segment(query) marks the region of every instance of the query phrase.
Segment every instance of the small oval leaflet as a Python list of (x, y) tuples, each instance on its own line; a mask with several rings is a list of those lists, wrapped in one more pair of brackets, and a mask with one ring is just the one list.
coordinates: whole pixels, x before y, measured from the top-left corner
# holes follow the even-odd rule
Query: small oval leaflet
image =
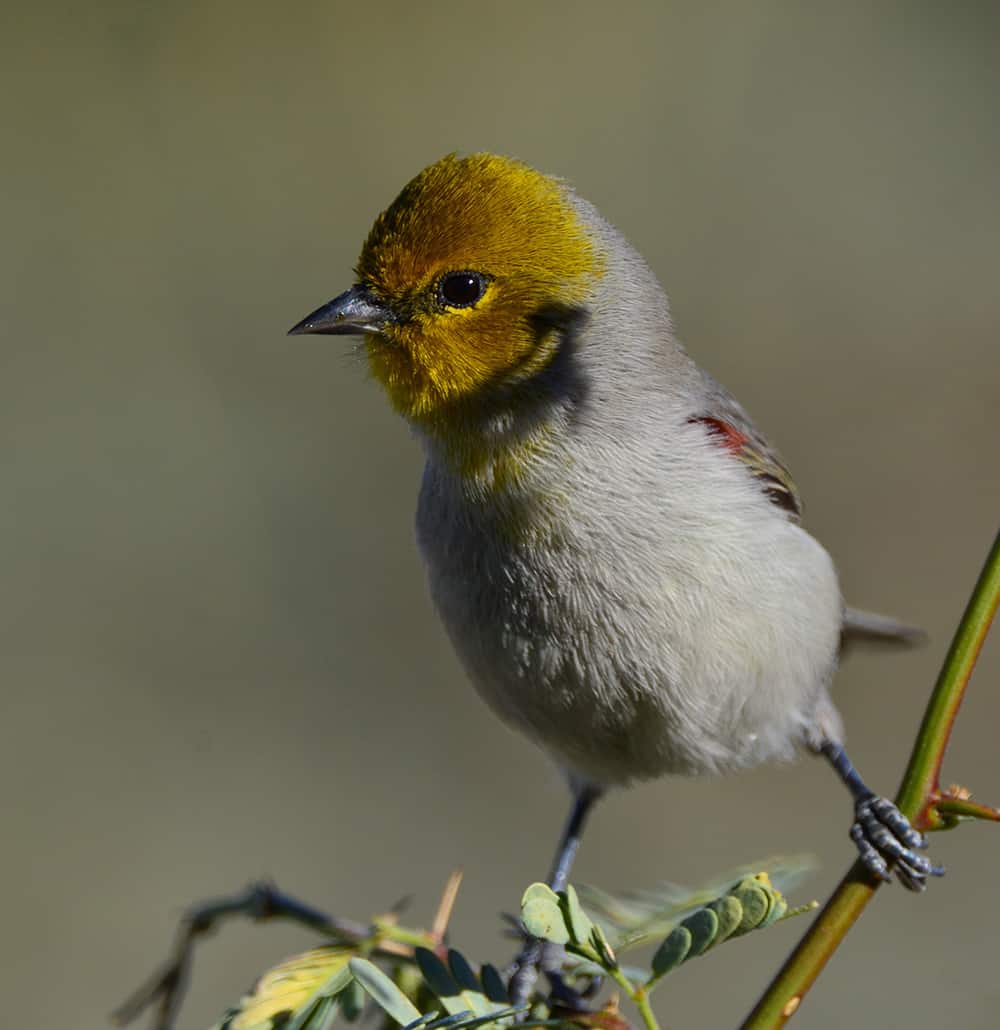
[(561, 909), (574, 944), (583, 944), (587, 943), (594, 928), (594, 925), (581, 906), (576, 890), (571, 885), (567, 885), (566, 891), (558, 896)]
[(756, 928), (767, 914), (770, 904), (767, 891), (750, 878), (741, 882), (734, 890), (732, 894), (739, 902), (743, 910), (743, 915), (736, 933), (742, 934)]
[(455, 948), (448, 950), (448, 965), (452, 975), (459, 986), (464, 991), (480, 992), (481, 988), (477, 977), (466, 959)]
[(449, 1015), (454, 1015), (469, 1009), (469, 1003), (463, 996), (457, 983), (448, 968), (436, 954), (428, 949), (419, 946), (414, 949), (414, 957), (428, 987), (436, 996)]
[(481, 973), (481, 979), (486, 997), (493, 1002), (509, 1006), (509, 997), (506, 985), (495, 966), (487, 963), (482, 966)]
[(357, 980), (353, 979), (344, 989), (339, 998), (340, 1007), (346, 1022), (355, 1022), (362, 1014), (365, 1003), (365, 992)]
[(762, 921), (759, 925), (760, 929), (766, 928), (781, 919), (788, 910), (787, 902), (783, 895), (772, 889), (767, 892), (769, 900), (769, 908), (767, 913)]
[(563, 912), (560, 907), (558, 896), (544, 884), (536, 883), (527, 888), (522, 899), (521, 917), (526, 930), (533, 936), (564, 945), (570, 941), (570, 935)]
[(421, 1014), (408, 998), (384, 972), (368, 960), (354, 956), (349, 963), (351, 972), (364, 989), (387, 1014), (401, 1026), (420, 1019)]
[(739, 901), (730, 894), (713, 902), (710, 907), (715, 913), (718, 919), (718, 927), (713, 945), (714, 946), (723, 942), (736, 931), (742, 920), (743, 910)]
[(652, 960), (652, 969), (653, 975), (648, 982), (652, 983), (681, 964), (687, 957), (691, 947), (692, 937), (690, 930), (683, 926), (678, 926), (668, 934), (655, 953)]
[(690, 932), (692, 940), (688, 954), (688, 958), (700, 955), (711, 946), (715, 939), (719, 924), (718, 918), (712, 909), (707, 907), (698, 910), (682, 922), (681, 926), (685, 928)]

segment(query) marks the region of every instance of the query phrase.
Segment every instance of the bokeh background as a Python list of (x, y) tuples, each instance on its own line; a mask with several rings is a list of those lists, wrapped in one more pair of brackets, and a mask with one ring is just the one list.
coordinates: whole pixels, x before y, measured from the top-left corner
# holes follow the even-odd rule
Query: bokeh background
[[(854, 657), (837, 685), (855, 759), (874, 785), (893, 791), (941, 657), (999, 521), (1000, 9), (995, 4), (597, 3), (129, 3), (5, 3), (0, 34), (3, 120), (0, 570), (0, 770), (4, 798), (0, 964), (4, 1017), (12, 1027), (106, 1026), (108, 1011), (162, 958), (184, 905), (265, 875), (336, 913), (365, 917), (412, 893), (414, 922), (427, 918), (450, 868), (467, 870), (453, 933), (472, 957), (502, 961), (512, 952), (496, 919), (545, 868), (565, 802), (561, 781), (542, 755), (498, 724), (467, 687), (427, 601), (410, 525), (421, 456), (343, 339), (285, 338), (286, 327), (345, 287), (369, 221), (419, 168), (451, 150), (507, 152), (569, 179), (636, 243), (667, 284), (688, 348), (739, 396), (787, 456), (806, 498), (808, 524), (833, 552), (851, 600), (925, 625), (932, 643), (916, 654)], [(1000, 834), (975, 825), (932, 842), (950, 875), (921, 898), (884, 890), (811, 995), (802, 1026), (996, 1026)], [(818, 761), (712, 782), (658, 782), (609, 799), (597, 813), (576, 876), (609, 888), (702, 880), (772, 853), (815, 852), (822, 866), (795, 899), (825, 896), (850, 859), (848, 798)], [(660, 993), (659, 1010), (672, 1028), (733, 1027), (805, 925), (799, 922), (740, 943), (682, 969)], [(263, 967), (312, 940), (295, 928), (234, 926), (202, 946), (182, 1027), (208, 1026)], [(1000, 802), (1000, 643), (990, 642), (958, 727), (945, 774)]]

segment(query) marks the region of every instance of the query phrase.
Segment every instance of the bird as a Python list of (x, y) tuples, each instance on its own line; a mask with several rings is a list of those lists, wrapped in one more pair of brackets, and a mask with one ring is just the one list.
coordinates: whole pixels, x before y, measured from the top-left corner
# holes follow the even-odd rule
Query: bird
[[(499, 717), (540, 746), (565, 773), (573, 799), (547, 883), (564, 890), (589, 812), (605, 791), (656, 777), (724, 774), (808, 751), (824, 757), (850, 792), (853, 808), (850, 836), (868, 873), (919, 892), (943, 870), (922, 853), (927, 843), (891, 800), (868, 788), (845, 751), (843, 723), (830, 694), (842, 649), (859, 640), (911, 645), (921, 634), (901, 621), (845, 606), (831, 556), (802, 525), (802, 502), (787, 466), (732, 395), (688, 355), (675, 329), (666, 292), (638, 250), (566, 182), (507, 156), (449, 154), (417, 174), (376, 219), (363, 245), (352, 286), (293, 326), (289, 334), (361, 335), (370, 372), (419, 439), (425, 457), (415, 528), (434, 605), (470, 681)], [(523, 1002), (536, 978), (542, 944), (530, 940), (514, 964), (511, 998)]]

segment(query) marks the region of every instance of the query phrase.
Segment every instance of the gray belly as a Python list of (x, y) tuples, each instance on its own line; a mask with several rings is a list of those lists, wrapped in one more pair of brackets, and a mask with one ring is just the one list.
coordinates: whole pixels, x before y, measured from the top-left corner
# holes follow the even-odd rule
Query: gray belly
[(605, 534), (599, 547), (585, 526), (545, 539), (517, 537), (426, 490), (418, 514), (418, 537), (427, 565), (431, 593), (447, 631), (476, 689), (502, 719), (527, 735), (569, 771), (599, 784), (619, 784), (669, 773), (692, 774), (720, 771), (790, 756), (815, 719), (834, 667), (840, 623), (839, 594), (832, 568), (822, 548), (796, 527), (776, 522), (779, 546), (802, 551), (789, 556), (787, 575), (776, 576), (763, 557), (773, 555), (775, 541), (764, 541), (759, 570), (747, 560), (747, 549), (759, 534), (734, 542), (732, 563), (743, 578), (733, 575), (717, 539), (711, 538), (712, 561), (691, 564), (689, 540), (683, 563), (672, 560), (670, 540), (635, 542), (626, 526)]

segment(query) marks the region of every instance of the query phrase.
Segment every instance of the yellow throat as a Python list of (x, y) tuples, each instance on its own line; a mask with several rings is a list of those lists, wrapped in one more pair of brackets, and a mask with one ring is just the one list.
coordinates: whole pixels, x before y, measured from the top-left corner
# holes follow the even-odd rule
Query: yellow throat
[[(546, 310), (576, 307), (587, 299), (602, 271), (603, 261), (593, 238), (581, 223), (561, 183), (517, 161), (488, 154), (477, 154), (462, 158), (450, 155), (421, 171), (377, 219), (365, 243), (356, 269), (359, 281), (398, 316), (379, 334), (366, 337), (370, 367), (399, 413), (439, 435), (449, 433), (449, 413), (495, 386), (528, 378), (546, 365), (552, 354), (552, 327), (543, 321)], [(483, 285), (482, 297), (467, 306), (449, 306), (440, 289), (444, 276), (461, 272), (476, 273)], [(467, 451), (472, 441), (461, 441), (461, 451)]]

